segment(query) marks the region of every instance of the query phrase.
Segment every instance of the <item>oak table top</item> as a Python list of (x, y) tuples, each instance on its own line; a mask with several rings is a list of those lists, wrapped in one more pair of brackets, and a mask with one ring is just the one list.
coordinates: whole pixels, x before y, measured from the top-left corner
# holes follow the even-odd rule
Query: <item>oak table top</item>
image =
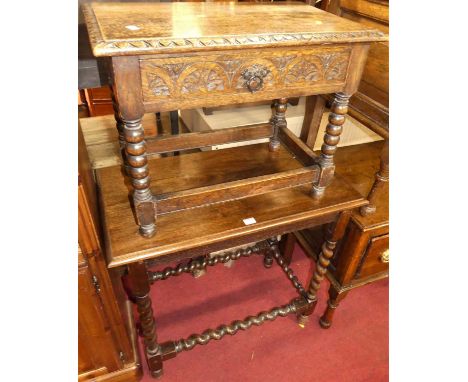
[(378, 30), (339, 17), (302, 3), (266, 4), (226, 2), (220, 3), (91, 3), (82, 5), (94, 56), (106, 56), (184, 52), (206, 50), (240, 48), (238, 47), (303, 46), (330, 43), (346, 43), (380, 41), (387, 40), (385, 34)]
[[(178, 255), (182, 258), (189, 257), (184, 252), (189, 250), (193, 257), (194, 248), (200, 248), (201, 254), (226, 248), (226, 243), (230, 241), (235, 245), (248, 243), (257, 231), (261, 236), (270, 231), (272, 236), (285, 233), (292, 227), (305, 227), (330, 220), (338, 211), (360, 207), (368, 203), (348, 182), (336, 176), (324, 196), (318, 200), (311, 197), (311, 183), (217, 204), (172, 212), (158, 216), (159, 230), (153, 238), (143, 238), (138, 232), (133, 211), (129, 202), (130, 185), (124, 176), (120, 165), (97, 169), (97, 177), (101, 195), (101, 202), (106, 229), (106, 251), (109, 267), (113, 268), (137, 261), (162, 258), (162, 262), (167, 262), (171, 255)], [(302, 168), (301, 163), (282, 146), (274, 156), (268, 151), (268, 143), (263, 143), (220, 150), (195, 153), (149, 160), (149, 166), (153, 174), (152, 193), (162, 196), (196, 187), (206, 187), (216, 183), (234, 182), (243, 178), (248, 174), (252, 176), (259, 176), (281, 171)], [(242, 220), (254, 217), (256, 224), (248, 225)], [(243, 243), (243, 236), (247, 241)], [(215, 248), (218, 243), (221, 247)]]

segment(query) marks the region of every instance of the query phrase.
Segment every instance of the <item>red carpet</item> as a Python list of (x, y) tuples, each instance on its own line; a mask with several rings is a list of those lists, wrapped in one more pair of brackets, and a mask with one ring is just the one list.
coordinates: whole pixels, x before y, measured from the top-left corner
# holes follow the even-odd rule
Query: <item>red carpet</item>
[[(320, 290), (317, 308), (304, 329), (298, 326), (293, 315), (240, 332), (234, 336), (225, 336), (221, 341), (211, 341), (208, 345), (195, 347), (192, 351), (179, 353), (177, 357), (164, 363), (164, 374), (161, 381), (248, 382), (258, 381), (281, 382), (285, 381), (372, 382), (388, 381), (388, 279), (351, 291), (337, 310), (332, 328), (325, 330), (320, 328), (318, 321), (326, 306), (328, 283), (325, 279)], [(248, 316), (289, 302), (297, 293), (275, 262), (270, 270), (262, 266), (262, 255), (238, 260), (229, 270), (222, 265), (209, 267), (206, 274), (198, 279), (186, 274), (155, 283), (152, 288), (153, 305), (160, 342), (188, 337), (191, 333), (200, 333), (204, 330)], [(296, 246), (291, 265), (304, 286), (310, 275), (310, 263), (300, 247)], [(144, 361), (144, 373), (143, 382), (155, 381), (149, 375)]]

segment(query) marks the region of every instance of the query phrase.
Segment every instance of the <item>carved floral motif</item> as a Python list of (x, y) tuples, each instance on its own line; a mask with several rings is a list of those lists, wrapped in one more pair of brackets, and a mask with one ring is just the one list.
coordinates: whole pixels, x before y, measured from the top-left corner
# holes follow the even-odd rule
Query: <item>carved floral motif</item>
[(170, 94), (170, 90), (165, 81), (159, 76), (148, 72), (147, 76), (148, 80), (148, 84), (153, 94), (157, 96), (169, 96)]
[(318, 80), (320, 75), (320, 70), (315, 63), (311, 62), (307, 60), (303, 60), (296, 64), (286, 73), (285, 78), (285, 83), (288, 84), (294, 83), (302, 81), (309, 82), (313, 82)]
[[(350, 49), (341, 51), (333, 51), (313, 52), (313, 54), (302, 54), (298, 53), (277, 57), (242, 58), (229, 58), (221, 56), (212, 56), (209, 62), (201, 62), (173, 63), (155, 60), (144, 64), (143, 71), (147, 78), (144, 88), (149, 88), (151, 96), (164, 97), (193, 94), (202, 94), (207, 92), (249, 90), (253, 92), (265, 89), (272, 86), (299, 86), (326, 81), (345, 81), (350, 54)], [(262, 74), (257, 76), (251, 73)]]
[(189, 74), (183, 81), (181, 85), (181, 93), (185, 94), (196, 93), (205, 91), (219, 91), (224, 90), (225, 86), (224, 83), (224, 79), (220, 77), (216, 71), (212, 69), (199, 69), (201, 70), (196, 70)]

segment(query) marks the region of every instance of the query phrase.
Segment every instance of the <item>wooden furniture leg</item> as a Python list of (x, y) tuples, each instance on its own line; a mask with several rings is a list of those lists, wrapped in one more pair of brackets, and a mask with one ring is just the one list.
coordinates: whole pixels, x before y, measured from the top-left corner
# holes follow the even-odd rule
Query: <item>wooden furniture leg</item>
[(119, 144), (122, 155), (124, 159), (125, 153), (125, 146), (124, 129), (124, 125), (119, 113), (119, 107), (113, 90), (111, 86), (111, 92), (112, 104), (114, 112), (114, 117), (116, 121), (116, 127), (118, 132), (119, 140)]
[(325, 276), (337, 243), (344, 235), (348, 223), (351, 215), (350, 211), (344, 211), (339, 216), (335, 224), (330, 224), (326, 239), (323, 244), (316, 264), (315, 269), (306, 292), (306, 296), (310, 307), (298, 316), (299, 325), (304, 326), (307, 321), (309, 316), (313, 313), (317, 303), (317, 293), (320, 287), (321, 282)]
[(289, 233), (285, 235), (284, 235), (282, 239), (279, 244), (280, 247), (280, 251), (284, 260), (288, 266), (291, 262), (292, 255), (296, 241), (296, 237), (295, 237), (294, 233)]
[(313, 96), (307, 96), (306, 99), (304, 119), (302, 127), (300, 136), (301, 140), (307, 144), (312, 150), (314, 146), (316, 141), (322, 118), (325, 108), (325, 98), (319, 95)]
[(273, 257), (271, 252), (270, 251), (266, 251), (264, 255), (264, 259), (263, 263), (265, 268), (270, 268), (272, 266), (274, 258)]
[(331, 326), (334, 313), (340, 302), (345, 298), (349, 291), (347, 291), (340, 293), (330, 284), (329, 291), (329, 298), (327, 302), (327, 306), (326, 310), (322, 316), (319, 321), (321, 328), (327, 329)]
[[(174, 135), (178, 135), (179, 133), (179, 129), (178, 112), (177, 110), (175, 111), (171, 111), (170, 114), (171, 134)], [(176, 151), (173, 154), (176, 156), (180, 154), (178, 153), (180, 152)]]
[(150, 188), (150, 181), (149, 172), (147, 164), (145, 134), (141, 123), (144, 112), (143, 105), (141, 101), (141, 89), (135, 85), (131, 88), (126, 86), (127, 83), (140, 84), (139, 63), (137, 57), (114, 57), (112, 61), (114, 76), (114, 82), (113, 87), (120, 110), (119, 114), (122, 119), (125, 144), (125, 152), (128, 165), (128, 172), (133, 188), (133, 201), (140, 233), (145, 237), (150, 237), (154, 235), (156, 231), (156, 208)]
[(161, 135), (165, 132), (163, 132), (163, 127), (161, 119), (161, 114), (160, 112), (156, 112), (155, 114), (156, 116), (157, 134), (160, 135)]
[(281, 98), (275, 102), (274, 112), (272, 117), (271, 122), (273, 126), (273, 135), (270, 139), (269, 147), (270, 151), (274, 151), (278, 150), (280, 146), (280, 142), (278, 136), (278, 132), (281, 127), (287, 127), (287, 123), (286, 120), (285, 115), (287, 108), (288, 98)]
[(162, 376), (163, 371), (162, 364), (161, 348), (157, 341), (156, 328), (153, 314), (151, 298), (149, 297), (150, 287), (149, 278), (146, 266), (144, 262), (139, 262), (128, 265), (128, 274), (130, 283), (131, 293), (136, 303), (145, 344), (145, 350), (148, 366), (152, 376), (156, 378)]
[(321, 148), (321, 154), (319, 160), (319, 164), (321, 168), (321, 172), (318, 181), (313, 186), (312, 192), (315, 197), (319, 197), (323, 195), (325, 189), (330, 183), (333, 177), (335, 168), (333, 157), (336, 151), (342, 131), (342, 126), (345, 120), (345, 116), (348, 110), (348, 106), (350, 95), (342, 93), (336, 93), (334, 99), (329, 117), (324, 138), (324, 142)]
[(366, 216), (375, 212), (376, 210), (376, 201), (379, 197), (380, 190), (383, 188), (385, 183), (389, 181), (389, 142), (387, 138), (384, 146), (382, 150), (380, 162), (380, 167), (379, 171), (375, 174), (375, 181), (368, 196), (369, 204), (360, 208), (360, 212), (362, 216)]

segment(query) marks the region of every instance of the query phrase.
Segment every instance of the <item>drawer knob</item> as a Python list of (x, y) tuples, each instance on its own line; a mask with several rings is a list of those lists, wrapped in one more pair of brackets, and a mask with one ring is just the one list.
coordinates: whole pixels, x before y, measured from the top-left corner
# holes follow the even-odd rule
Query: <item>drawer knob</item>
[(245, 81), (245, 85), (251, 93), (255, 92), (262, 89), (264, 83), (264, 79), (270, 72), (270, 70), (264, 66), (255, 64), (251, 67), (243, 70), (241, 74)]
[(389, 263), (389, 249), (388, 249), (384, 251), (380, 257), (381, 262), (385, 263)]

